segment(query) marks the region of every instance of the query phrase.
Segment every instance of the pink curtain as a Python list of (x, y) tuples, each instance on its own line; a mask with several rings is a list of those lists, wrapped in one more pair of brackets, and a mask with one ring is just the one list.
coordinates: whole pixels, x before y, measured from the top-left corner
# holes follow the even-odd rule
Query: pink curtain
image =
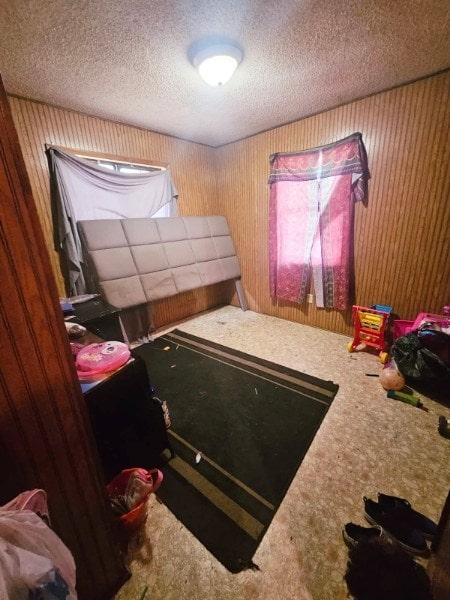
[(271, 171), (269, 179), (270, 191), (269, 226), (270, 293), (272, 298), (278, 298), (300, 303), (305, 301), (312, 275), (317, 306), (344, 310), (349, 306), (350, 255), (353, 221), (353, 202), (366, 199), (368, 174), (366, 154), (360, 133), (356, 133), (344, 139), (329, 145), (294, 153), (277, 153), (270, 157)]

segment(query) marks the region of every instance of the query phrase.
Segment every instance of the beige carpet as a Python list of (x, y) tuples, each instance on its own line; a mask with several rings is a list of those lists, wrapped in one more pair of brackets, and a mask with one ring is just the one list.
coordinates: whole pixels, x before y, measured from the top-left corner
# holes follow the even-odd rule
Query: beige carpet
[[(342, 526), (349, 521), (367, 526), (363, 516), (363, 495), (376, 499), (377, 491), (408, 498), (415, 508), (437, 521), (450, 487), (450, 442), (437, 433), (438, 416), (442, 414), (450, 419), (450, 409), (422, 396), (427, 412), (388, 398), (377, 378), (367, 377), (365, 373), (379, 373), (382, 367), (376, 355), (366, 351), (349, 354), (346, 349), (349, 337), (238, 309), (230, 306), (213, 311), (177, 325), (179, 329), (236, 349), (339, 384), (339, 391), (254, 558), (260, 570), (230, 574), (154, 496), (149, 500), (149, 516), (144, 533), (130, 544), (129, 564), (133, 576), (116, 595), (116, 600), (138, 600), (147, 587), (145, 598), (155, 600), (229, 600), (234, 599), (343, 600), (348, 597), (343, 577), (346, 565), (347, 550), (341, 535)], [(158, 390), (158, 396), (164, 398), (164, 390)]]

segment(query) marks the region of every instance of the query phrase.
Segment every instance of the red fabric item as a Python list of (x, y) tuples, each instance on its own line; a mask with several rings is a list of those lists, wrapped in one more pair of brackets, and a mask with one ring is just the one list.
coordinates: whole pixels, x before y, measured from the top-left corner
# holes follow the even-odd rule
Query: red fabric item
[(271, 156), (269, 220), (269, 268), (271, 297), (302, 303), (306, 300), (311, 274), (313, 275), (317, 306), (345, 310), (349, 305), (350, 255), (353, 220), (353, 202), (363, 200), (366, 196), (368, 174), (365, 150), (360, 132), (335, 143), (303, 152), (276, 154)]

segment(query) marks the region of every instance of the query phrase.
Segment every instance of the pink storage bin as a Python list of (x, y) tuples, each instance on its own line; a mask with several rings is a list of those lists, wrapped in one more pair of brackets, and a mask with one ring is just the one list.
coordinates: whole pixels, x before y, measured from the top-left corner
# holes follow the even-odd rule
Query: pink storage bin
[(442, 326), (447, 327), (449, 322), (449, 317), (442, 315), (433, 314), (429, 313), (419, 313), (416, 318), (413, 324), (413, 329), (418, 329), (422, 321), (430, 321), (439, 323)]
[(405, 335), (413, 330), (414, 321), (402, 320), (394, 320), (393, 325), (393, 339), (395, 340), (400, 337)]

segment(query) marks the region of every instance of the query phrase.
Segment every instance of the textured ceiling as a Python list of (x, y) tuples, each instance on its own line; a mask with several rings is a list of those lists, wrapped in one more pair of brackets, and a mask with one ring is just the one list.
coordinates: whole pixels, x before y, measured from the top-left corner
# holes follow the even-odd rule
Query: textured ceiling
[[(445, 0), (161, 0), (152, 2), (144, 0), (0, 0), (0, 72), (9, 93), (214, 146), (219, 146), (450, 67), (450, 1)], [(201, 38), (213, 35), (227, 36), (239, 43), (244, 51), (244, 59), (230, 82), (220, 88), (212, 88), (202, 81), (188, 59), (188, 47)]]

